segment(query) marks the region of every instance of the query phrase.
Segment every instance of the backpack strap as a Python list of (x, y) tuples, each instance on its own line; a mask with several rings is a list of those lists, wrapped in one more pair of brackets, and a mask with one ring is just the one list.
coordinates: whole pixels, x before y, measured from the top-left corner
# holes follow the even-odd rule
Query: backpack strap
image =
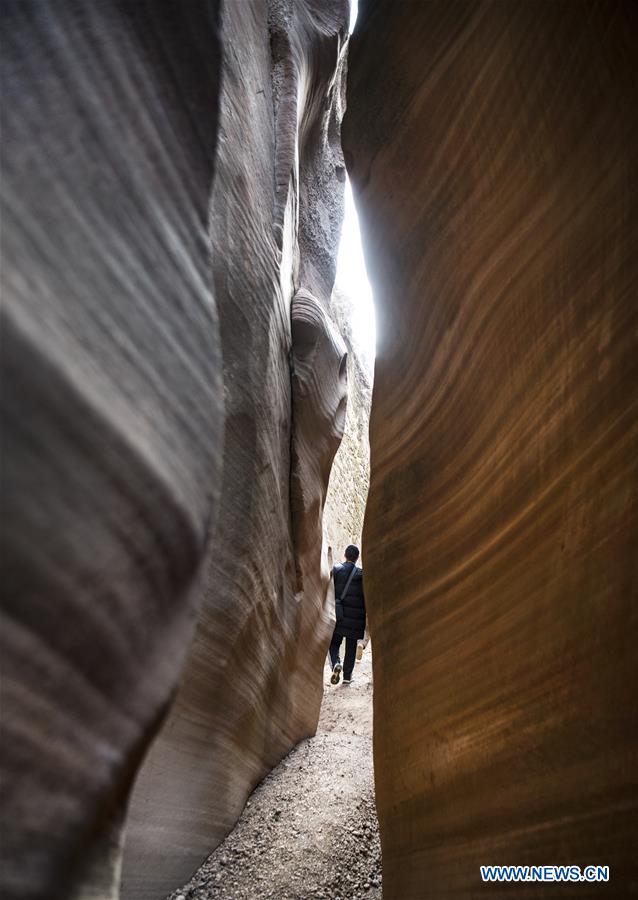
[(341, 595), (338, 599), (338, 602), (342, 602), (345, 597), (347, 593), (354, 575), (357, 570), (356, 566), (353, 562), (353, 567), (347, 581), (344, 589)]

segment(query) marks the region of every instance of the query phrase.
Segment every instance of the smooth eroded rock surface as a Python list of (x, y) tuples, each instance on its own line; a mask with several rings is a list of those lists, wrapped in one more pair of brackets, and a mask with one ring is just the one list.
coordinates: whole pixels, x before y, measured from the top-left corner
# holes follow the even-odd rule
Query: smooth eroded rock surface
[(124, 810), (135, 771), (169, 704), (193, 631), (197, 606), (197, 580), (219, 494), (223, 422), (218, 322), (213, 296), (208, 224), (215, 158), (220, 57), (216, 2), (124, 2), (88, 4), (66, 0), (44, 3), (23, 0), (3, 4), (2, 321), (2, 618), (0, 631), (2, 671), (2, 896), (8, 898), (66, 898), (74, 885), (81, 896), (110, 897), (117, 889)]
[(341, 560), (346, 546), (353, 543), (360, 547), (369, 482), (369, 439), (368, 435), (373, 375), (367, 360), (352, 331), (353, 314), (357, 298), (341, 291), (337, 280), (331, 299), (331, 316), (336, 323), (347, 345), (347, 380), (348, 398), (343, 438), (335, 457), (331, 471), (324, 513), (324, 533), (334, 564)]
[(226, 415), (223, 482), (218, 522), (207, 562), (202, 613), (173, 708), (139, 775), (131, 803), (124, 856), (123, 897), (156, 899), (184, 882), (234, 825), (251, 790), (297, 741), (315, 732), (321, 699), (321, 671), (333, 624), (327, 555), (322, 551), (322, 512), (331, 462), (343, 431), (346, 388), (342, 359), (346, 350), (327, 317), (343, 209), (343, 160), (340, 143), (347, 7), (343, 2), (225, 3), (221, 21), (224, 49), (219, 142), (211, 216), (215, 296), (219, 308)]
[(505, 896), (582, 896), (583, 885), (481, 885), (479, 864), (609, 864), (612, 883), (591, 890), (623, 898), (636, 889), (636, 693), (638, 382), (636, 139), (638, 24), (633, 4), (370, 3), (362, 11), (351, 51), (344, 146), (360, 214), (380, 330), (371, 429), (371, 488), (365, 528), (366, 589), (375, 653), (375, 763), (386, 898)]
[(157, 898), (184, 881), (234, 824), (252, 787), (302, 738), (315, 732), (319, 712), (322, 667), (334, 620), (327, 557), (322, 547), (322, 513), (331, 462), (343, 432), (346, 400), (345, 348), (328, 316), (343, 209), (344, 162), (340, 144), (348, 11), (346, 2), (228, 2), (218, 16), (217, 3), (132, 0), (91, 4), (65, 0), (50, 4), (25, 1), (4, 4), (3, 310), (3, 569), (3, 848), (2, 888), (7, 897), (115, 897), (122, 867), (123, 896)]

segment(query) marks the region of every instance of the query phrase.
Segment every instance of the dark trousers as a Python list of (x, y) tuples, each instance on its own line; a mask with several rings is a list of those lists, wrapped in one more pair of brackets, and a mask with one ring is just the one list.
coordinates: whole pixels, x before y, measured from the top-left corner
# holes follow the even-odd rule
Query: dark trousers
[[(357, 639), (346, 636), (346, 648), (343, 669), (343, 673), (344, 679), (350, 679), (354, 668), (357, 645)], [(344, 638), (335, 631), (330, 645), (329, 652), (332, 668), (340, 662), (340, 649), (341, 643)]]

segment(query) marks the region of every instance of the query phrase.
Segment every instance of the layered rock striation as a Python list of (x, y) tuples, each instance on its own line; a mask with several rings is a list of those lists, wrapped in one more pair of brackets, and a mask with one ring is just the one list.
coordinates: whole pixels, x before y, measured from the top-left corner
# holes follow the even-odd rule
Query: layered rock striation
[[(365, 532), (366, 587), (375, 651), (375, 772), (383, 851), (385, 898), (473, 897), (482, 892), (480, 863), (604, 863), (610, 865), (613, 895), (628, 896), (637, 884), (632, 831), (635, 823), (637, 539), (638, 230), (636, 201), (638, 28), (632, 5), (444, 2), (417, 4), (367, 3), (351, 47), (344, 147), (360, 215), (379, 328), (371, 433), (372, 473)], [(557, 896), (555, 884), (500, 885), (499, 896)], [(579, 896), (583, 886), (562, 884), (560, 894)]]
[(299, 739), (315, 733), (322, 693), (322, 666), (333, 625), (327, 556), (322, 548), (322, 513), (331, 463), (343, 432), (346, 399), (345, 346), (328, 318), (342, 216), (344, 163), (339, 140), (343, 105), (347, 4), (341, 3), (227, 3), (221, 21), (224, 51), (217, 170), (211, 205), (214, 289), (220, 320), (225, 409), (224, 472), (217, 525), (206, 561), (202, 611), (173, 708), (140, 773), (131, 802), (124, 859), (123, 897), (154, 898), (183, 883), (233, 826), (251, 790)]
[(4, 204), (5, 215), (2, 409), (7, 483), (3, 523), (3, 777), (6, 788), (3, 815), (10, 824), (1, 884), (6, 897), (116, 896), (123, 861), (123, 896), (157, 898), (183, 882), (232, 827), (251, 789), (299, 739), (314, 732), (319, 712), (323, 658), (333, 623), (322, 537), (322, 512), (331, 462), (343, 429), (346, 397), (345, 346), (328, 318), (343, 203), (344, 163), (340, 146), (348, 10), (346, 2), (262, 2), (185, 4), (132, 2), (86, 5), (70, 0), (48, 5), (27, 1), (6, 4)]
[(166, 711), (193, 633), (203, 558), (218, 505), (222, 456), (223, 404), (218, 319), (211, 288), (208, 219), (215, 160), (220, 57), (217, 3), (194, 0), (181, 9), (166, 3), (85, 4), (64, 0), (49, 4), (23, 1), (3, 4), (3, 259), (2, 388), (0, 396), (3, 434), (1, 663), (2, 667), (2, 841), (1, 894), (7, 898), (67, 897), (74, 886), (81, 894), (108, 897), (117, 892), (123, 817), (135, 772)]

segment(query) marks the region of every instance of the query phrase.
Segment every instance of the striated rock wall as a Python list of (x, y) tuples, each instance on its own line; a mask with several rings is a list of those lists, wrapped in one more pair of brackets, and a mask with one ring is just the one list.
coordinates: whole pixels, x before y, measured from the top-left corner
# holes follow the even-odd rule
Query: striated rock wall
[(334, 459), (327, 492), (324, 517), (324, 530), (331, 557), (335, 563), (341, 560), (345, 547), (352, 542), (360, 546), (369, 482), (369, 442), (368, 431), (372, 390), (372, 375), (361, 352), (352, 337), (351, 326), (354, 299), (341, 291), (337, 282), (332, 294), (330, 313), (348, 347), (347, 373), (348, 399), (343, 438)]
[(165, 713), (191, 639), (198, 605), (200, 565), (219, 500), (223, 412), (218, 320), (211, 289), (208, 219), (215, 158), (220, 57), (216, 2), (92, 4), (63, 0), (50, 4), (20, 0), (3, 4), (2, 293), (2, 603), (0, 631), (2, 690), (0, 892), (4, 898), (66, 898), (74, 885), (82, 896), (112, 897), (118, 887), (122, 821), (135, 770)]
[(87, 5), (75, 0), (45, 4), (23, 0), (3, 5), (5, 106), (2, 403), (6, 488), (3, 484), (3, 821), (11, 824), (3, 844), (3, 897), (117, 896), (121, 865), (125, 898), (157, 898), (183, 882), (232, 827), (252, 787), (301, 738), (315, 732), (322, 692), (322, 665), (333, 624), (327, 555), (322, 548), (322, 513), (330, 466), (344, 426), (346, 397), (345, 346), (328, 318), (343, 203), (344, 163), (340, 146), (348, 8), (345, 0), (228, 2), (219, 16), (216, 3), (125, 0)]
[[(480, 863), (610, 864), (613, 896), (627, 896), (635, 890), (636, 759), (638, 526), (638, 349), (637, 92), (638, 24), (633, 4), (446, 2), (366, 4), (351, 48), (344, 146), (359, 210), (379, 332), (371, 429), (371, 488), (365, 528), (366, 586), (374, 646), (376, 786), (383, 845), (384, 898), (473, 897), (486, 892), (479, 875)], [(498, 896), (556, 897), (556, 885), (500, 885)], [(562, 884), (560, 895), (579, 897), (583, 886)]]
[(329, 567), (322, 545), (322, 512), (331, 462), (343, 432), (346, 391), (343, 343), (327, 318), (343, 207), (344, 164), (340, 144), (347, 4), (339, 2), (226, 3), (221, 22), (224, 51), (217, 172), (211, 206), (214, 284), (220, 319), (226, 416), (223, 481), (218, 521), (206, 567), (203, 606), (193, 644), (172, 710), (140, 773), (131, 802), (124, 858), (123, 897), (154, 898), (183, 883), (233, 826), (251, 790), (298, 740), (315, 732), (322, 693), (322, 665), (333, 625), (332, 607), (327, 598)]

